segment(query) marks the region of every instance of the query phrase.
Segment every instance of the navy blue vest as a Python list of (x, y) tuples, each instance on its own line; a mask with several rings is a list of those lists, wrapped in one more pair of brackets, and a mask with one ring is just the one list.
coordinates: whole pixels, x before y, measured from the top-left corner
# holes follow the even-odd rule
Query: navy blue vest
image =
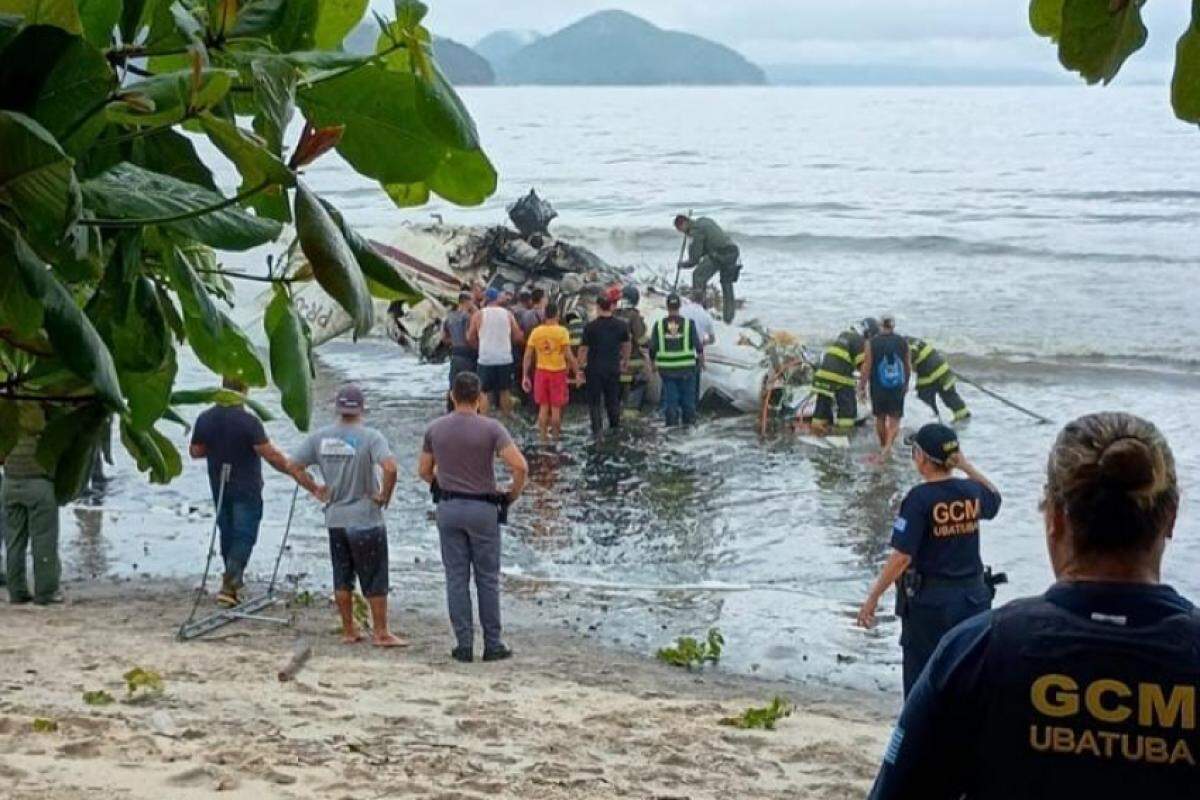
[(1152, 625), (1135, 628), (1084, 618), (1037, 597), (1011, 603), (996, 611), (981, 684), (989, 689), (977, 763), (982, 767), (967, 797), (988, 800), (1098, 798), (1200, 798), (1200, 793), (1200, 611), (1180, 613)]

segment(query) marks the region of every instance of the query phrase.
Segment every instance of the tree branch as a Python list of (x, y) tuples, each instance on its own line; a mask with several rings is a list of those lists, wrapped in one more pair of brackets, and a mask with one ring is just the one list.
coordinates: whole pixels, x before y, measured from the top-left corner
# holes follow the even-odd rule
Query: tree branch
[(0, 329), (0, 341), (3, 341), (14, 348), (32, 355), (42, 357), (52, 357), (54, 354), (53, 350), (48, 350), (40, 349), (27, 342), (14, 338), (8, 330), (4, 329)]
[(382, 51), (366, 58), (362, 61), (345, 68), (340, 71), (325, 74), (313, 80), (301, 81), (300, 85), (309, 87), (345, 76), (367, 65), (372, 64), (384, 58), (399, 49), (404, 49), (408, 46), (403, 43), (397, 43)]
[(177, 222), (195, 218), (219, 211), (239, 203), (261, 192), (274, 183), (270, 181), (265, 181), (254, 187), (213, 205), (174, 215), (159, 217), (136, 219), (81, 219), (78, 223), (95, 227), (114, 228), (133, 228)]
[(235, 272), (231, 272), (218, 269), (212, 269), (200, 268), (193, 271), (206, 274), (214, 274), (233, 279), (251, 281), (270, 283), (280, 283), (289, 284), (297, 281), (297, 279), (291, 278), (278, 278), (267, 276), (258, 276)]

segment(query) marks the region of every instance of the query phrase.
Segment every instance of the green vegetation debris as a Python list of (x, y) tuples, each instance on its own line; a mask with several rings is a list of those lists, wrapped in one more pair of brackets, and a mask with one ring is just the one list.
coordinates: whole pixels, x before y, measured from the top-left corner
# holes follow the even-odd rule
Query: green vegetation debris
[(369, 607), (365, 598), (360, 593), (354, 593), (352, 603), (352, 613), (354, 621), (360, 628), (367, 629), (371, 629)]
[(38, 717), (33, 719), (32, 724), (32, 730), (37, 733), (50, 733), (57, 732), (59, 728), (58, 722), (55, 719)]
[(127, 690), (130, 697), (136, 697), (156, 696), (162, 694), (164, 687), (163, 679), (159, 673), (139, 667), (135, 667), (124, 674)]
[(738, 716), (722, 718), (720, 724), (741, 729), (757, 729), (774, 730), (777, 722), (781, 719), (790, 716), (795, 708), (788, 701), (776, 695), (768, 706), (760, 707), (751, 707)]
[(292, 605), (299, 607), (312, 607), (315, 602), (315, 598), (311, 591), (305, 590), (294, 594), (292, 601)]
[(671, 665), (691, 669), (702, 667), (706, 663), (715, 663), (719, 661), (723, 650), (724, 638), (718, 629), (713, 628), (708, 631), (706, 640), (702, 642), (693, 637), (685, 636), (677, 638), (675, 646), (662, 648), (657, 651), (656, 656), (658, 660)]
[(107, 691), (101, 690), (95, 690), (93, 691), (84, 691), (82, 697), (84, 703), (90, 706), (104, 706), (109, 705), (115, 702), (114, 698)]

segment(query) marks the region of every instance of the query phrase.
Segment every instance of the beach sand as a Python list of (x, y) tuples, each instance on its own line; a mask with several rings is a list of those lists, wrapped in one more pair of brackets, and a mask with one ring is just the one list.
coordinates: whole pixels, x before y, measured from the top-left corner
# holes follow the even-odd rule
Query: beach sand
[[(94, 798), (408, 798), (723, 798), (860, 798), (868, 789), (887, 735), (886, 711), (848, 695), (724, 674), (719, 669), (693, 673), (605, 648), (569, 632), (530, 625), (510, 626), (507, 639), (518, 655), (504, 663), (462, 665), (449, 661), (447, 624), (432, 601), (423, 609), (392, 605), (401, 629), (414, 640), (411, 649), (387, 651), (339, 644), (333, 608), (324, 597), (308, 607), (266, 612), (296, 617), (292, 628), (242, 621), (199, 641), (180, 643), (172, 638), (193, 597), (185, 584), (146, 581), (72, 586), (68, 604), (50, 608), (0, 606), (0, 792), (13, 800)], [(742, 731), (717, 724), (721, 718), (770, 701), (776, 693), (797, 700), (797, 711), (771, 731)], [(161, 695), (129, 699), (122, 674), (136, 667), (157, 671), (165, 682)], [(312, 657), (293, 682), (276, 679), (299, 636), (313, 645)], [(103, 707), (84, 704), (83, 692), (105, 689), (116, 701)], [(35, 733), (33, 720), (53, 720), (58, 730)]]

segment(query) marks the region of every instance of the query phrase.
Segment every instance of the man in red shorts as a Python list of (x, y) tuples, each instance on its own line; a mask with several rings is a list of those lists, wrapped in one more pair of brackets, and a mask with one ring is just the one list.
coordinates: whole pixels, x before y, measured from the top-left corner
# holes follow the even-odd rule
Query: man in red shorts
[(532, 391), (534, 400), (538, 407), (538, 426), (543, 442), (552, 435), (556, 440), (560, 437), (562, 409), (569, 401), (568, 367), (578, 383), (580, 374), (577, 361), (571, 349), (569, 330), (558, 322), (559, 311), (556, 304), (552, 303), (546, 306), (544, 321), (534, 329), (527, 340), (523, 364), (523, 387), (526, 392)]

